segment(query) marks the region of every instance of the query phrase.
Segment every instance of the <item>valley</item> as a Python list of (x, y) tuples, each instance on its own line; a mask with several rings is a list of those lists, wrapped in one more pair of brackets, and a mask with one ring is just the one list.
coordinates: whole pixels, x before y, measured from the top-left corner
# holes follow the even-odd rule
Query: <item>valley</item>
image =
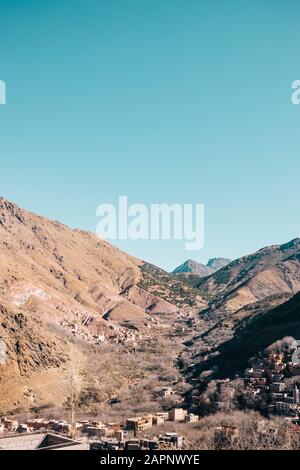
[[(203, 431), (201, 419), (217, 419), (218, 413), (225, 413), (222, 419), (229, 420), (228, 411), (249, 414), (252, 409), (240, 398), (249, 392), (243, 377), (251, 358), (263, 353), (270, 345), (287, 336), (299, 340), (300, 240), (296, 239), (282, 245), (270, 246), (234, 261), (223, 258), (214, 258), (205, 266), (190, 259), (171, 273), (125, 253), (90, 233), (71, 229), (56, 221), (51, 221), (22, 209), (1, 197), (0, 205), (0, 415), (11, 415), (27, 421), (33, 417), (72, 420), (71, 415), (80, 420), (100, 419), (103, 423), (117, 423), (124, 427), (128, 418), (140, 419), (183, 410), (179, 423), (161, 422), (162, 429), (178, 429), (188, 439), (189, 430), (193, 428), (195, 443)], [(258, 407), (254, 407), (254, 412), (264, 412)], [(198, 425), (185, 420), (199, 421)], [(297, 386), (298, 380), (296, 375), (293, 380)]]

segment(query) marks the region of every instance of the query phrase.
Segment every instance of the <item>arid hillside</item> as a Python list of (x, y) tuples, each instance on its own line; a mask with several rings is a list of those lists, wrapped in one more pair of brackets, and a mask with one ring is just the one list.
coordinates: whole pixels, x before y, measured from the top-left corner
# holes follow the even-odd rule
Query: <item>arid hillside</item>
[[(195, 296), (191, 288), (176, 281), (176, 288), (184, 291), (184, 301), (180, 302), (170, 286), (161, 297), (143, 285), (145, 263), (126, 254), (91, 233), (71, 229), (57, 221), (51, 221), (22, 209), (1, 197), (0, 204), (0, 378), (1, 391), (0, 407), (6, 410), (42, 405), (49, 402), (61, 407), (67, 399), (70, 380), (70, 370), (75, 370), (79, 383), (79, 388), (84, 389), (92, 377), (96, 378), (98, 371), (94, 359), (102, 348), (111, 348), (111, 361), (123, 351), (127, 354), (138, 349), (141, 344), (150, 341), (160, 332), (163, 338), (164, 332), (171, 333), (172, 325), (184, 314), (185, 308), (190, 307), (188, 315), (194, 313), (189, 296)], [(109, 383), (110, 393), (128, 383), (129, 378), (126, 374), (112, 377), (107, 368), (107, 374), (102, 370), (101, 385)], [(151, 276), (152, 285), (162, 283)], [(200, 305), (205, 305), (199, 294)], [(132, 372), (129, 380), (135, 380)], [(137, 367), (136, 374), (140, 373)]]
[(238, 325), (232, 338), (216, 347), (213, 354), (209, 356), (203, 355), (199, 352), (194, 356), (194, 360), (197, 356), (199, 362), (193, 366), (193, 374), (198, 374), (204, 370), (215, 370), (215, 375), (222, 378), (229, 377), (233, 378), (235, 374), (242, 371), (247, 367), (249, 359), (267, 348), (268, 346), (285, 337), (291, 337), (300, 338), (300, 292), (287, 301), (273, 308), (269, 308), (257, 315), (250, 318), (246, 323), (240, 322)]
[(297, 311), (299, 302), (300, 280), (300, 239), (297, 238), (288, 243), (264, 248), (253, 254), (236, 260), (214, 274), (204, 279), (194, 280), (192, 284), (208, 299), (208, 307), (201, 312), (202, 323), (194, 328), (192, 339), (186, 343), (186, 349), (182, 356), (182, 365), (190, 378), (198, 377), (201, 372), (208, 370), (213, 371), (216, 376), (223, 377), (232, 376), (244, 366), (251, 355), (259, 352), (261, 348), (286, 335), (292, 335), (299, 330), (300, 321), (297, 317)]
[(199, 279), (198, 288), (209, 295), (213, 295), (215, 306), (220, 302), (227, 310), (232, 311), (254, 302), (259, 301), (274, 294), (288, 292), (292, 294), (296, 292), (300, 289), (300, 274), (299, 270), (300, 254), (300, 239), (297, 238), (288, 243), (263, 248), (253, 254), (237, 259), (214, 274), (203, 280)]

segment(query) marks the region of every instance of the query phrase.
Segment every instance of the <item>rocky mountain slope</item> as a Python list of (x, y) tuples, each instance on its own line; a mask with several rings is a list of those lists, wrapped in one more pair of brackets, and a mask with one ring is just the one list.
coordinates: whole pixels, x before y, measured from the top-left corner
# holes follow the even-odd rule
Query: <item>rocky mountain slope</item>
[(203, 296), (200, 293), (198, 289), (193, 289), (189, 284), (185, 282), (185, 278), (182, 279), (168, 273), (162, 269), (148, 263), (144, 263), (141, 267), (141, 279), (138, 285), (155, 295), (178, 306), (184, 310), (199, 312), (207, 307), (207, 303)]
[[(235, 334), (231, 339), (225, 341), (216, 348), (213, 355), (205, 359), (205, 354), (201, 359), (194, 367), (193, 374), (199, 374), (201, 371), (211, 369), (215, 370), (218, 377), (234, 377), (235, 374), (244, 370), (247, 366), (249, 359), (265, 349), (271, 344), (287, 336), (291, 336), (300, 339), (300, 292), (285, 302), (273, 308), (267, 308), (258, 315), (249, 318), (247, 322), (239, 322), (236, 329)], [(198, 359), (202, 356), (199, 354)]]
[[(299, 302), (300, 280), (300, 239), (297, 238), (287, 243), (264, 248), (255, 253), (236, 260), (209, 277), (205, 279), (200, 279), (194, 284), (208, 300), (208, 307), (199, 314), (203, 322), (199, 328), (195, 328), (193, 338), (187, 344), (187, 357), (186, 362), (192, 377), (199, 376), (200, 372), (206, 369), (215, 370), (217, 375), (224, 378), (227, 374), (236, 372), (249, 358), (249, 354), (256, 353), (264, 346), (287, 334), (293, 335), (292, 327), (298, 332), (300, 323), (296, 313)], [(291, 311), (293, 315), (293, 322), (289, 316)]]
[(300, 239), (297, 238), (288, 243), (281, 245), (266, 247), (253, 254), (238, 259), (232, 262), (206, 279), (199, 279), (196, 285), (200, 292), (204, 293), (211, 298), (210, 311), (210, 317), (215, 313), (224, 314), (237, 311), (245, 306), (261, 301), (274, 295), (278, 295), (287, 294), (292, 295), (300, 290)]
[[(103, 344), (121, 344), (125, 348), (136, 347), (140, 339), (150, 337), (152, 332), (166, 327), (169, 323), (164, 324), (164, 318), (176, 320), (180, 310), (193, 302), (176, 302), (176, 298), (171, 295), (172, 288), (165, 290), (163, 299), (143, 285), (145, 263), (126, 254), (92, 234), (79, 230), (73, 230), (58, 222), (49, 220), (26, 211), (1, 197), (0, 204), (0, 337), (1, 344), (0, 381), (1, 390), (0, 408), (23, 407), (48, 401), (61, 405), (65, 399), (70, 366), (83, 370), (87, 360), (85, 347), (99, 347)], [(193, 290), (176, 280), (176, 285), (185, 291), (186, 301)], [(161, 283), (151, 275), (152, 285)]]

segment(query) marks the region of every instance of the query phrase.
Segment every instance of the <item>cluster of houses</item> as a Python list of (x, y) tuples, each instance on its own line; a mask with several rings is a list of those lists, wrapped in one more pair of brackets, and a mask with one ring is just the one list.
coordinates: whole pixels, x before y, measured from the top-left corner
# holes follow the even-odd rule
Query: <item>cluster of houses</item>
[(97, 420), (93, 421), (88, 420), (84, 421), (77, 421), (72, 424), (64, 420), (49, 419), (41, 418), (30, 418), (21, 423), (16, 419), (8, 417), (0, 417), (0, 434), (11, 433), (31, 433), (39, 431), (42, 432), (53, 432), (64, 435), (85, 434), (91, 437), (114, 436), (121, 430), (120, 424), (110, 423), (106, 426), (100, 421)]
[(188, 411), (182, 408), (174, 408), (167, 412), (160, 412), (152, 415), (148, 415), (140, 417), (136, 417), (127, 419), (126, 424), (126, 430), (135, 432), (134, 434), (148, 430), (154, 426), (158, 426), (166, 422), (195, 422), (199, 420), (199, 416), (188, 412)]
[(122, 327), (117, 325), (109, 325), (107, 333), (93, 333), (93, 328), (88, 328), (93, 320), (92, 316), (88, 318), (82, 322), (74, 321), (67, 319), (62, 320), (60, 324), (63, 328), (67, 328), (75, 338), (79, 339), (93, 345), (98, 345), (110, 343), (128, 345), (126, 344), (136, 345), (137, 341), (142, 339), (141, 333), (136, 330)]
[[(241, 431), (239, 427), (231, 425), (226, 425), (222, 424), (214, 428), (214, 447), (216, 450), (220, 450), (228, 448), (238, 448), (241, 438)], [(271, 439), (276, 439), (278, 435), (278, 428), (271, 425), (265, 420), (259, 420), (254, 423), (255, 428), (254, 428), (256, 435), (260, 441), (260, 445), (264, 445), (264, 441), (267, 449)], [(292, 428), (286, 428), (285, 435), (280, 436), (285, 439), (287, 445), (289, 443), (289, 439), (292, 433), (299, 431), (299, 427), (294, 425)]]
[(265, 357), (259, 358), (255, 358), (250, 361), (250, 366), (245, 372), (244, 378), (245, 383), (251, 390), (253, 397), (266, 400), (268, 405), (268, 410), (270, 414), (276, 414), (285, 416), (290, 418), (295, 422), (299, 421), (300, 403), (300, 390), (295, 382), (292, 386), (287, 384), (287, 379), (291, 379), (300, 374), (300, 341), (296, 341), (296, 349), (292, 352), (288, 351), (279, 353), (270, 353)]
[(90, 344), (99, 345), (107, 342), (104, 334), (100, 335), (94, 335), (90, 333), (75, 322), (65, 319), (60, 322), (61, 327), (69, 329), (73, 336), (81, 340), (89, 343)]
[[(32, 418), (25, 420), (21, 423), (16, 419), (9, 417), (0, 417), (0, 434), (13, 433), (18, 433), (22, 434), (27, 433), (33, 433), (39, 431), (46, 431), (59, 433), (67, 435), (71, 434), (72, 428), (71, 424), (66, 421), (62, 420), (49, 419), (41, 418)], [(83, 423), (75, 423), (76, 429), (83, 428)]]
[[(135, 433), (147, 430), (155, 424), (159, 424), (168, 420), (168, 413), (163, 414), (128, 419), (125, 426), (113, 423), (106, 425), (99, 421), (80, 421), (75, 423), (75, 434), (85, 435), (86, 439), (89, 444), (90, 450), (145, 450), (168, 449), (174, 448), (179, 449), (183, 446), (183, 438), (176, 433), (167, 433), (159, 435), (151, 439), (141, 438), (130, 438), (130, 430)], [(0, 434), (4, 437), (10, 437), (13, 441), (18, 434), (27, 435), (32, 433), (33, 440), (36, 434), (46, 433), (52, 436), (67, 436), (74, 437), (71, 424), (65, 421), (49, 420), (41, 418), (30, 419), (21, 424), (15, 419), (3, 416), (0, 420)], [(174, 414), (173, 419), (178, 418)]]
[[(58, 434), (72, 437), (77, 436), (84, 436), (92, 442), (99, 439), (98, 446), (105, 448), (111, 448), (109, 446), (118, 446), (118, 448), (124, 448), (126, 441), (125, 437), (132, 435), (136, 436), (166, 422), (196, 422), (199, 418), (197, 415), (190, 413), (182, 408), (175, 408), (167, 412), (159, 412), (154, 414), (130, 418), (123, 424), (117, 423), (111, 423), (105, 424), (98, 420), (77, 421), (73, 423), (62, 420), (39, 418), (30, 418), (21, 423), (17, 420), (11, 417), (0, 417), (0, 434), (23, 434), (39, 432), (57, 433)], [(155, 440), (160, 449), (163, 441), (165, 446), (180, 448), (182, 445), (182, 438), (175, 433), (169, 433), (158, 436)], [(140, 448), (146, 448), (150, 449), (153, 444), (143, 442), (143, 446), (139, 444)], [(135, 439), (135, 444), (139, 440)]]

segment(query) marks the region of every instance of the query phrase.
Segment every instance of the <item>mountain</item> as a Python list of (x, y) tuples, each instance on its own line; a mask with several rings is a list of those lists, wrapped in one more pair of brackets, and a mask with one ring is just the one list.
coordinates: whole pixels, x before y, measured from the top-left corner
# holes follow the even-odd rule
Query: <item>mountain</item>
[(300, 289), (300, 239), (296, 238), (288, 243), (266, 247), (250, 255), (238, 259), (232, 262), (206, 279), (201, 279), (193, 285), (212, 299), (210, 306), (211, 310), (221, 310), (231, 312), (242, 308), (246, 305), (260, 301), (275, 294), (278, 295), (286, 293), (292, 295)]
[(215, 271), (211, 268), (195, 261), (190, 259), (189, 259), (179, 266), (173, 271), (173, 274), (192, 274), (197, 275), (201, 277), (205, 277), (208, 276), (214, 272)]
[[(22, 209), (4, 198), (0, 198), (0, 385), (1, 389), (0, 410), (26, 409), (51, 403), (56, 406), (63, 406), (70, 387), (70, 369), (79, 374), (82, 394), (86, 387), (93, 390), (93, 394), (89, 391), (88, 396), (98, 396), (101, 387), (104, 402), (114, 391), (127, 387), (133, 373), (127, 363), (131, 350), (145, 343), (144, 349), (159, 337), (168, 345), (168, 338), (176, 321), (185, 309), (189, 309), (187, 315), (191, 314), (198, 298), (198, 308), (204, 308), (206, 304), (199, 293), (167, 274), (168, 287), (162, 285), (161, 271), (154, 267), (151, 273), (146, 272), (146, 263), (128, 255), (95, 235), (78, 229), (73, 230), (57, 221), (51, 221)], [(140, 365), (135, 367), (135, 374), (147, 374)], [(109, 360), (115, 367), (107, 366)], [(104, 375), (101, 370), (104, 366), (106, 371)]]
[(173, 272), (173, 274), (190, 274), (201, 277), (205, 277), (209, 276), (218, 270), (230, 263), (230, 260), (226, 258), (211, 258), (206, 265), (202, 264), (190, 259), (185, 262), (181, 265), (176, 268)]
[[(221, 378), (228, 374), (232, 374), (247, 363), (249, 354), (258, 353), (263, 345), (267, 346), (282, 335), (293, 335), (293, 327), (300, 334), (300, 320), (295, 313), (299, 304), (300, 280), (300, 239), (296, 238), (288, 243), (266, 247), (254, 253), (236, 260), (207, 278), (195, 280), (193, 284), (208, 301), (208, 307), (199, 314), (204, 323), (195, 329), (193, 338), (187, 343), (189, 359), (188, 363), (192, 365), (189, 372), (193, 377), (199, 376), (200, 371), (213, 368)], [(293, 323), (289, 318), (285, 313), (293, 311)]]
[[(232, 374), (246, 363), (249, 355), (283, 335), (300, 335), (297, 313), (299, 308), (300, 274), (300, 238), (281, 245), (270, 246), (218, 268), (229, 260), (211, 259), (206, 267), (189, 260), (176, 276), (144, 261), (132, 257), (91, 233), (72, 229), (62, 224), (31, 213), (0, 197), (0, 412), (23, 411), (49, 406), (60, 409), (66, 406), (75, 378), (78, 390), (78, 406), (87, 411), (101, 408), (101, 413), (110, 413), (109, 402), (117, 399), (122, 410), (130, 410), (139, 385), (141, 390), (132, 410), (137, 413), (157, 407), (154, 390), (167, 385), (182, 384), (183, 374), (189, 379), (195, 379), (203, 370), (212, 369), (221, 376)], [(219, 269), (201, 278), (201, 267), (210, 270)], [(198, 274), (191, 273), (197, 268)]]

